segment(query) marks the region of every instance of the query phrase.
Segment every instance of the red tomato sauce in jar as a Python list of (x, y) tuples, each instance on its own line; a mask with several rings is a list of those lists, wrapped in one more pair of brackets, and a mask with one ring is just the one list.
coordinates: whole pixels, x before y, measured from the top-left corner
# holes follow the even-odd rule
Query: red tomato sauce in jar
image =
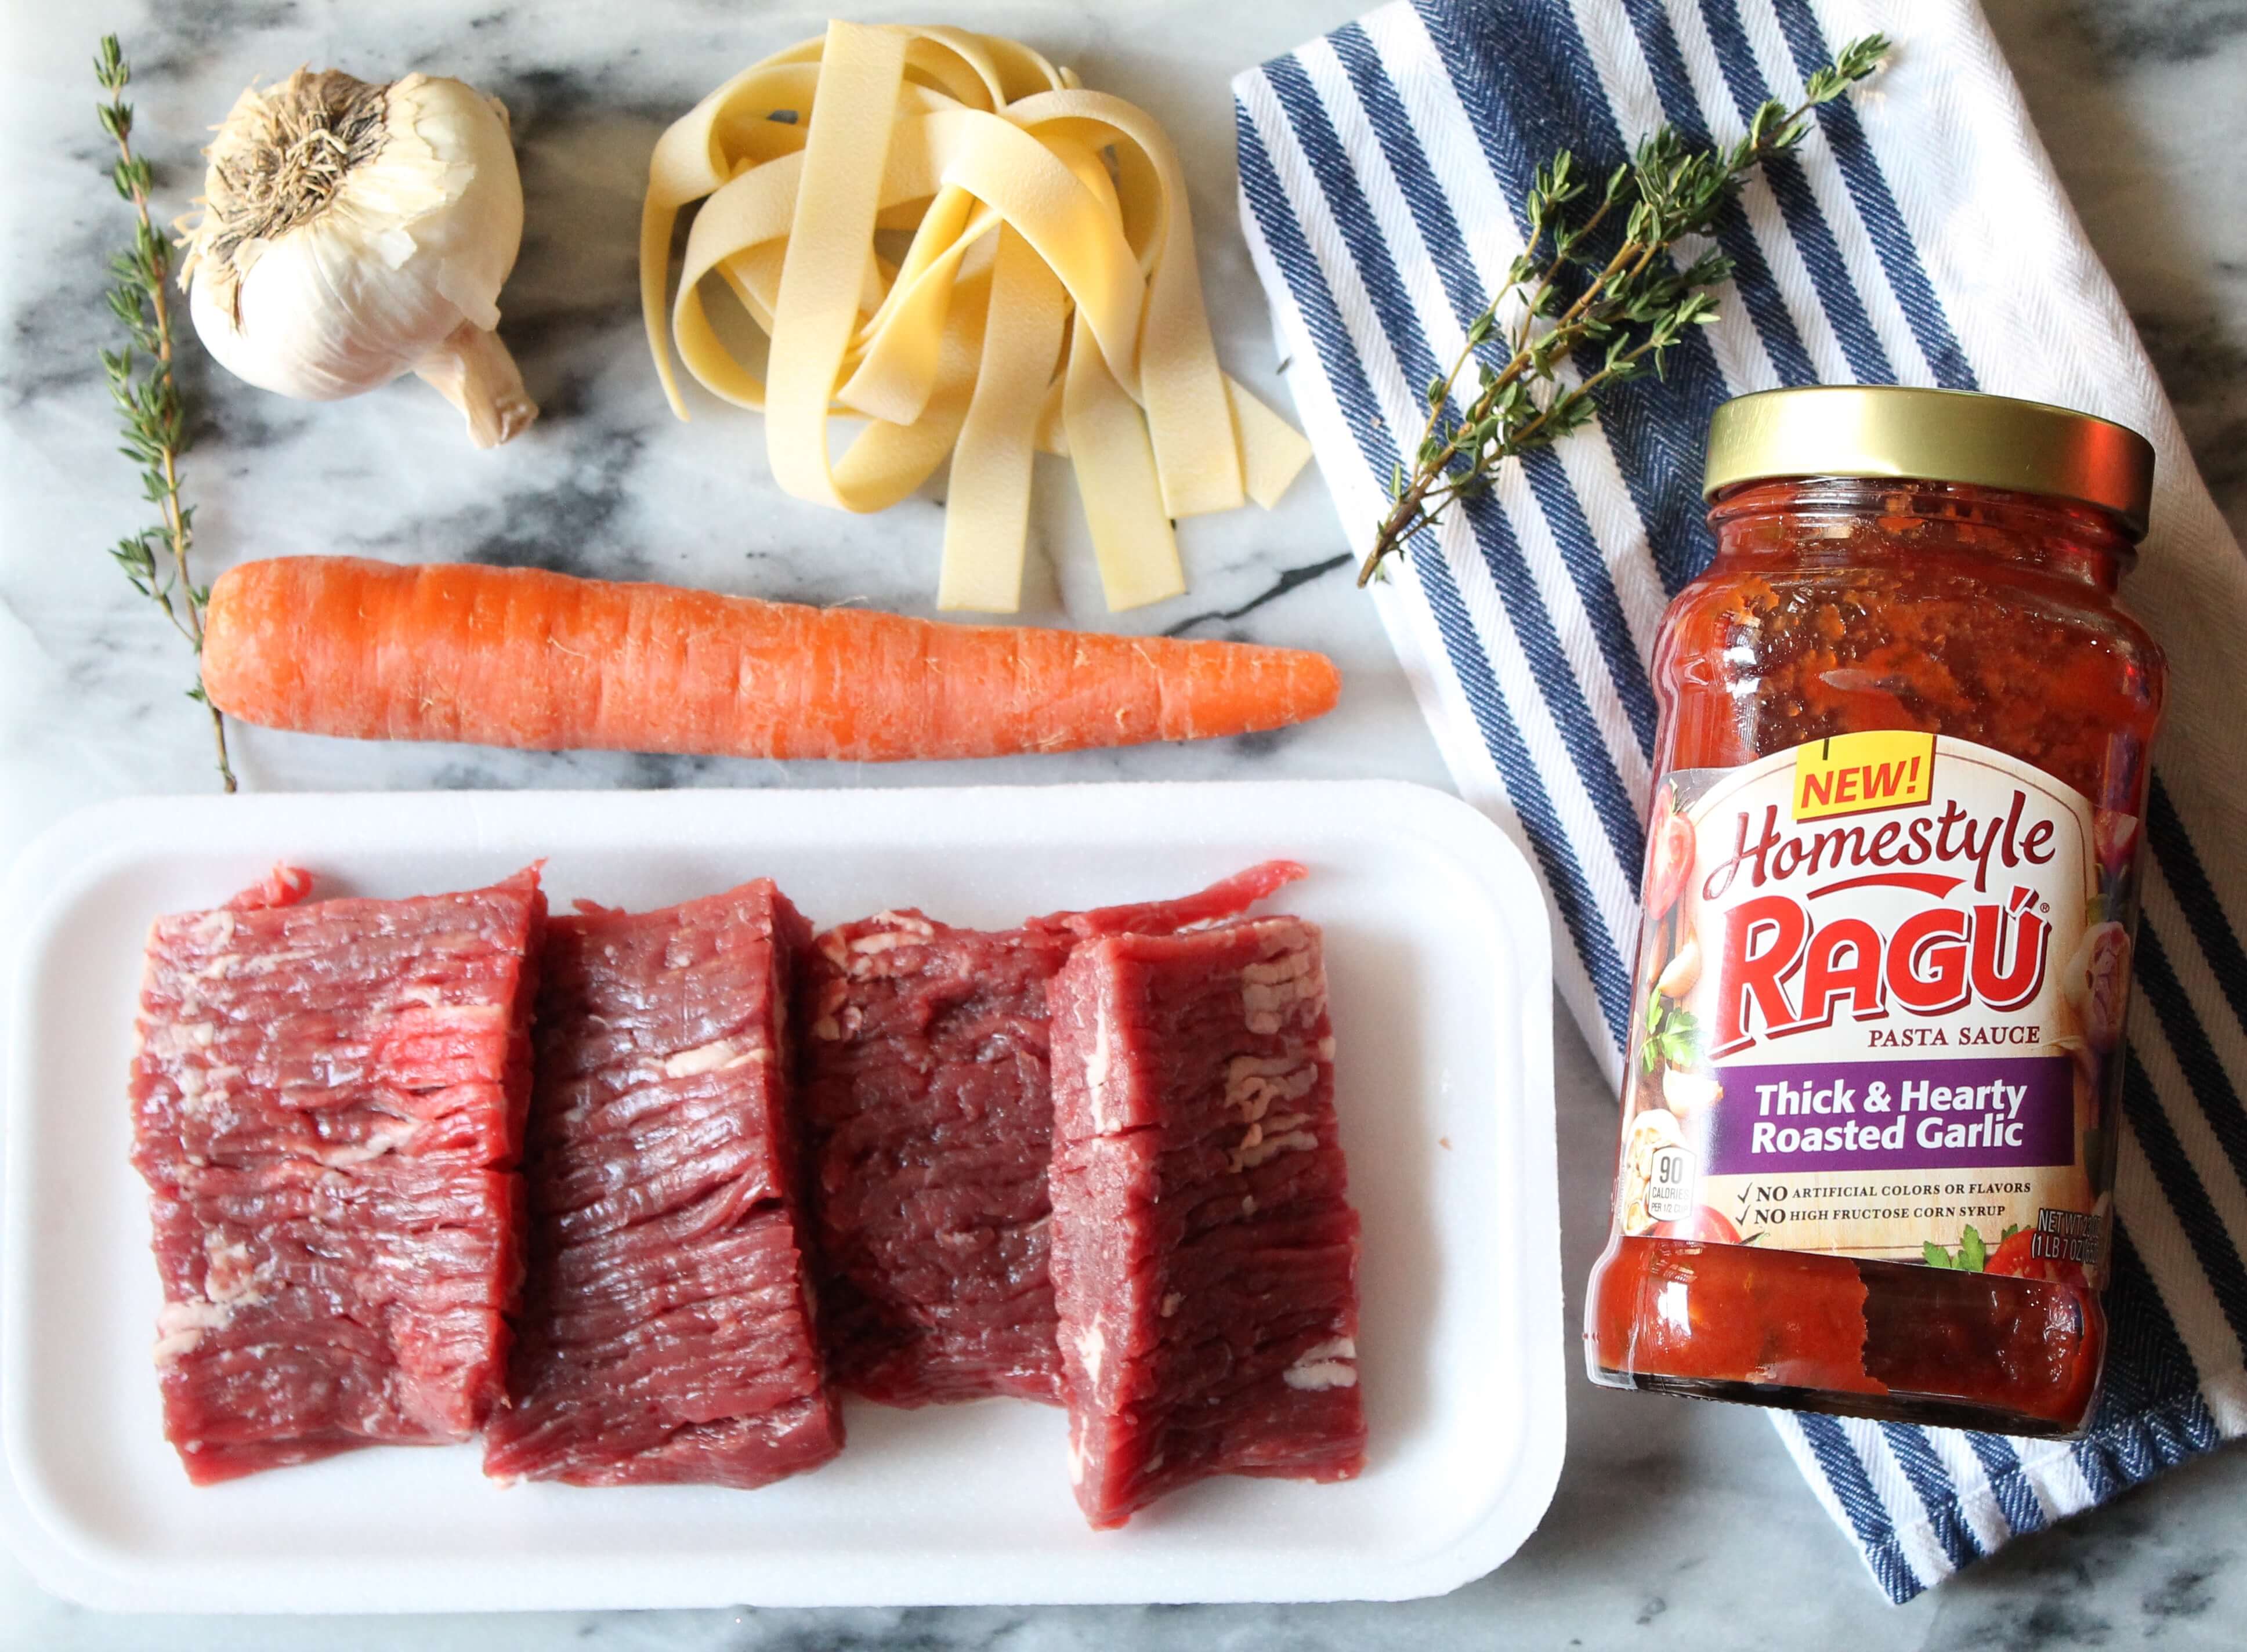
[(1767, 393), (1726, 406), (1712, 430), (1709, 480), (1717, 557), (1670, 604), (1654, 651), (1661, 715), (1614, 1232), (1590, 1282), (1585, 1332), (1588, 1369), (1598, 1382), (1941, 1425), (2064, 1437), (2088, 1421), (2107, 1341), (2102, 1308), (2139, 841), (2166, 671), (2158, 647), (2115, 598), (2148, 509), (2152, 450), (2121, 427), (2055, 408), (1957, 393), (1854, 388)]

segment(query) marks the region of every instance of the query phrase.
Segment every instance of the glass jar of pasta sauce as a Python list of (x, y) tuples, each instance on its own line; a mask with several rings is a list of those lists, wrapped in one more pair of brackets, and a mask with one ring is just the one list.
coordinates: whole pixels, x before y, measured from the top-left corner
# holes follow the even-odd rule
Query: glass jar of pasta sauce
[(1612, 1237), (1589, 1282), (1585, 1340), (1591, 1377), (1604, 1384), (1938, 1425), (2065, 1437), (2087, 1422), (2104, 1359), (2112, 1180), (2149, 753), (2165, 697), (2163, 656), (2115, 595), (2147, 521), (2153, 449), (2127, 428), (2066, 410), (1973, 393), (1838, 386), (1753, 394), (1718, 410), (1705, 480), (1718, 553), (1668, 610), (1654, 652), (1661, 715)]

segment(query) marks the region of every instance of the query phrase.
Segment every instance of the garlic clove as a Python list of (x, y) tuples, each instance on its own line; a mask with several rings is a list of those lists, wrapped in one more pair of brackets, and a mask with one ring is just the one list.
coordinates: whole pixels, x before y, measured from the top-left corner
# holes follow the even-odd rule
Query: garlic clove
[(1689, 1118), (1714, 1104), (1723, 1095), (1721, 1081), (1715, 1074), (1672, 1069), (1664, 1073), (1662, 1079), (1663, 1099), (1669, 1110), (1681, 1119)]
[(447, 209), (413, 222), (409, 227), (420, 255), (430, 258), (432, 286), (465, 317), (488, 331), (500, 320), (496, 299), (518, 256), (524, 221), (522, 195), (503, 106), (455, 80), (410, 75), (393, 87), (393, 131), (410, 131), (425, 151), (417, 160), (421, 167), (446, 165), (451, 196)]
[(1688, 930), (1677, 952), (1658, 976), (1655, 984), (1657, 991), (1674, 1001), (1683, 1000), (1698, 982), (1702, 970), (1702, 956), (1697, 936)]
[(434, 352), (414, 365), (413, 372), (447, 397), (466, 417), (471, 440), (479, 448), (488, 448), (513, 439), (537, 418), (538, 409), (527, 393), (517, 365), (495, 333), (463, 320)]

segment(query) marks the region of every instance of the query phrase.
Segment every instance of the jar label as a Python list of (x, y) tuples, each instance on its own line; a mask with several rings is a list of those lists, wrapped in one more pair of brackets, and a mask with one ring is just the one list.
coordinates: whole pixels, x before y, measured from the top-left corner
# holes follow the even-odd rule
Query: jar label
[(2135, 819), (2107, 812), (2032, 766), (1966, 741), (1910, 732), (1870, 732), (1813, 741), (1735, 768), (1673, 771), (1658, 790), (1652, 825), (1619, 1199), (1625, 1232), (1830, 1253), (2051, 1279), (2098, 1279), (2105, 1261), (2107, 1135), (2127, 980)]

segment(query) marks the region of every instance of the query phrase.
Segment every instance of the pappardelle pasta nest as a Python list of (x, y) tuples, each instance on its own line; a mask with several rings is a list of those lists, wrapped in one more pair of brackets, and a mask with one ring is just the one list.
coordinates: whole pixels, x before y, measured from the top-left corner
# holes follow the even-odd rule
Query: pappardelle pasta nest
[[(1182, 175), (1174, 147), (1153, 118), (1014, 41), (948, 28), (837, 24), (729, 79), (663, 134), (652, 161), (639, 252), (643, 307), (650, 345), (674, 413), (687, 417), (671, 353), (713, 394), (763, 414), (773, 475), (795, 497), (855, 513), (880, 510), (907, 496), (952, 455), (939, 605), (1001, 612), (1019, 607), (1034, 454), (1059, 453), (1072, 460), (1110, 607), (1137, 607), (1185, 590), (1172, 519), (1278, 500), (1309, 455), (1300, 433), (1219, 369), (1204, 304)], [(723, 338), (707, 304), (715, 278), (771, 341), (762, 377)], [(666, 279), (677, 216), (699, 201), (675, 293)], [(830, 421), (840, 414), (864, 422), (837, 457), (830, 445)]]

